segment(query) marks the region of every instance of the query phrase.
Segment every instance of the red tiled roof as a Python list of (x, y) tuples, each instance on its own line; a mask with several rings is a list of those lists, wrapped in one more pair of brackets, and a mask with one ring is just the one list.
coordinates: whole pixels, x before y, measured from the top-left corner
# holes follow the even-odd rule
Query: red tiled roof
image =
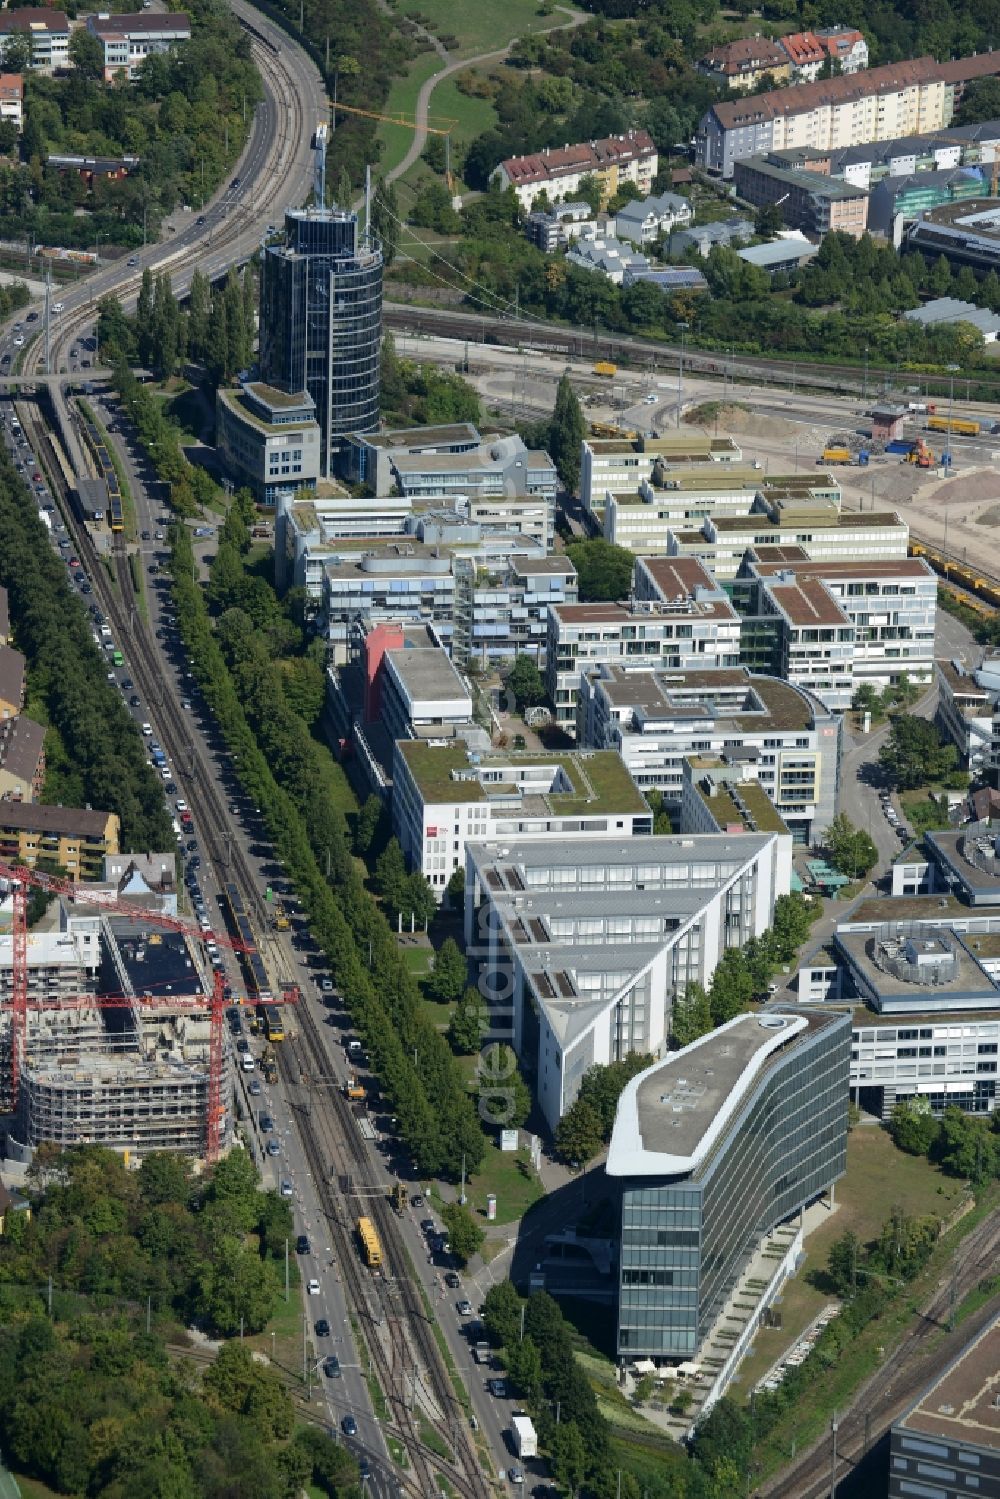
[(766, 37), (754, 36), (738, 39), (713, 49), (702, 58), (702, 63), (715, 71), (731, 76), (755, 68), (765, 68), (770, 65), (787, 66), (787, 58), (780, 45)]
[(959, 58), (944, 62), (940, 66), (941, 75), (947, 84), (967, 82), (973, 79), (1000, 75), (1000, 49), (972, 56)]
[(825, 49), (814, 33), (810, 32), (787, 34), (780, 39), (780, 43), (794, 64), (799, 66), (824, 60), (826, 56)]
[[(942, 67), (930, 55), (921, 58), (891, 64), (878, 68), (767, 92), (742, 99), (717, 103), (712, 109), (723, 128), (729, 129), (760, 120), (800, 114), (827, 104), (837, 104), (874, 95), (896, 91), (915, 84), (939, 80), (942, 76)], [(998, 51), (996, 72), (1000, 72), (1000, 53)]]
[(625, 164), (633, 160), (655, 154), (656, 146), (646, 130), (635, 130), (624, 135), (610, 137), (587, 143), (580, 143), (504, 160), (501, 164), (510, 182), (518, 186), (583, 171), (598, 171), (616, 164)]
[(19, 100), (23, 99), (23, 78), (22, 74), (0, 73), (0, 98), (6, 101)]

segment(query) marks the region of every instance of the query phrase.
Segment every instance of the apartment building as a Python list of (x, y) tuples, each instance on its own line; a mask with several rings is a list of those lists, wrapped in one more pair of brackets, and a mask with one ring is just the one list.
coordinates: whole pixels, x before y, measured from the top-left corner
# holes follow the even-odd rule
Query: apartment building
[(191, 38), (190, 17), (183, 13), (143, 11), (137, 13), (97, 14), (86, 17), (87, 28), (100, 40), (104, 50), (104, 75), (107, 82), (122, 73), (131, 81), (147, 56), (168, 51)]
[(735, 161), (734, 180), (736, 191), (741, 198), (757, 206), (780, 206), (782, 220), (788, 226), (818, 237), (837, 230), (859, 239), (866, 229), (869, 213), (868, 194), (863, 188), (818, 172), (781, 168), (761, 158), (754, 157), (744, 161)]
[[(946, 86), (942, 68), (932, 57), (923, 57), (862, 72), (799, 85), (713, 105), (699, 124), (695, 157), (703, 168), (731, 179), (738, 160), (799, 146), (822, 150), (936, 130), (950, 123), (951, 113), (946, 111)], [(996, 54), (996, 71), (1000, 72), (1000, 54)]]
[(688, 226), (693, 220), (694, 210), (690, 200), (671, 191), (639, 200), (633, 200), (617, 213), (614, 223), (615, 233), (619, 240), (626, 240), (640, 246), (651, 244), (661, 237), (670, 235), (675, 228)]
[(830, 58), (825, 45), (813, 31), (786, 34), (777, 40), (789, 61), (792, 81), (796, 83), (814, 82)]
[(0, 860), (9, 863), (21, 863), (33, 868), (41, 857), (60, 866), (73, 881), (100, 879), (105, 855), (119, 852), (119, 818), (115, 813), (4, 799), (0, 804)]
[(680, 811), (687, 759), (693, 756), (741, 766), (754, 776), (797, 843), (813, 843), (823, 832), (837, 811), (842, 719), (806, 690), (771, 676), (752, 674), (745, 666), (723, 669), (667, 671), (630, 670), (619, 663), (601, 665), (581, 677), (578, 742), (582, 747), (617, 750), (640, 791), (659, 791), (670, 810)]
[(467, 843), (493, 838), (544, 839), (563, 846), (581, 839), (638, 837), (652, 833), (652, 813), (615, 752), (473, 752), (460, 738), (447, 743), (400, 739), (394, 745), (392, 810), (393, 829), (411, 868), (422, 871), (439, 897), (457, 869), (465, 869)]
[(786, 866), (778, 857), (778, 835), (738, 831), (725, 835), (521, 840), (516, 834), (467, 844), (465, 930), (467, 952), (479, 964), (481, 993), (499, 996), (491, 1034), (512, 1044), (550, 1128), (554, 1128), (576, 1096), (587, 1068), (619, 1059), (631, 1051), (662, 1057), (668, 1041), (674, 995), (693, 980), (708, 984), (725, 949), (741, 946), (771, 925), (775, 897), (787, 891)]
[(697, 65), (699, 72), (729, 90), (749, 92), (757, 88), (763, 79), (769, 80), (776, 84), (787, 82), (792, 74), (792, 58), (779, 42), (760, 35), (737, 39), (714, 48), (700, 59)]
[(580, 493), (583, 507), (592, 514), (598, 514), (607, 493), (637, 492), (641, 484), (652, 479), (654, 471), (705, 464), (742, 464), (742, 451), (732, 437), (713, 437), (698, 433), (679, 433), (671, 436), (604, 439), (584, 438), (581, 447)]
[(625, 182), (633, 183), (643, 197), (649, 194), (658, 169), (658, 153), (651, 137), (646, 130), (633, 130), (621, 135), (510, 158), (500, 162), (489, 180), (504, 189), (512, 186), (523, 211), (531, 209), (534, 199), (543, 193), (553, 202), (576, 197), (583, 179), (592, 178), (599, 184), (603, 203), (613, 197)]
[(545, 671), (546, 689), (558, 723), (568, 732), (575, 732), (582, 676), (604, 664), (621, 664), (627, 670), (688, 670), (739, 666), (741, 622), (732, 604), (709, 573), (694, 559), (638, 558), (634, 578), (634, 596), (629, 603), (554, 606), (549, 608)]
[(13, 718), (0, 721), (0, 800), (34, 802), (41, 793), (45, 770), (45, 728), (22, 713)]
[(23, 127), (23, 114), (24, 80), (20, 73), (0, 73), (0, 120), (5, 120), (15, 125), (19, 134)]
[(556, 204), (545, 210), (536, 210), (527, 214), (525, 221), (525, 234), (529, 241), (544, 253), (549, 254), (572, 243), (575, 239), (595, 226), (594, 212), (589, 202), (567, 202)]
[(3, 644), (0, 648), (0, 721), (12, 720), (19, 714), (23, 706), (26, 686), (26, 661), (24, 655), (13, 647)]
[(849, 75), (868, 68), (869, 48), (862, 32), (855, 28), (839, 25), (826, 28), (817, 28), (814, 33), (825, 49), (832, 62), (838, 65), (841, 74)]
[(27, 37), (31, 43), (29, 65), (34, 70), (49, 73), (69, 66), (68, 50), (70, 26), (67, 14), (45, 7), (25, 7), (0, 11), (0, 64), (4, 59), (11, 39), (15, 37)]

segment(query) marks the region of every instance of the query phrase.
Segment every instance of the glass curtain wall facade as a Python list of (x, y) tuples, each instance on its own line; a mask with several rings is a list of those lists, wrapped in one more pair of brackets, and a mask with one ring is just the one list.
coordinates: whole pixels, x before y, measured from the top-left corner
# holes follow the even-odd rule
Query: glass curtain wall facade
[(618, 1358), (690, 1358), (705, 1337), (761, 1237), (826, 1189), (845, 1171), (851, 1028), (849, 1015), (822, 1017), (829, 1022), (804, 1034), (770, 1061), (752, 1088), (746, 1103), (706, 1161), (685, 1177), (625, 1179), (622, 1185)]
[(260, 367), (262, 380), (292, 395), (306, 389), (314, 400), (321, 431), (321, 473), (328, 477), (334, 470), (346, 434), (373, 432), (378, 428), (383, 266), (382, 250), (359, 234), (357, 214), (337, 209), (289, 211), (285, 216), (286, 244), (265, 246), (261, 276)]

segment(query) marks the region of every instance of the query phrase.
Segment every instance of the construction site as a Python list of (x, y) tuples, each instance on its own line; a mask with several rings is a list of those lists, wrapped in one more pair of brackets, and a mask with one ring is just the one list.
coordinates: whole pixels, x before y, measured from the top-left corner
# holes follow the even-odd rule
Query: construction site
[(0, 1086), (7, 1157), (28, 1162), (38, 1145), (98, 1144), (117, 1151), (133, 1162), (152, 1151), (173, 1150), (196, 1158), (217, 1156), (229, 1143), (231, 1093), (225, 1059), (222, 980), (207, 965), (198, 935), (157, 903), (156, 895), (124, 896), (116, 883), (59, 893), (30, 931), (24, 922), (25, 891), (15, 887), (0, 904)]

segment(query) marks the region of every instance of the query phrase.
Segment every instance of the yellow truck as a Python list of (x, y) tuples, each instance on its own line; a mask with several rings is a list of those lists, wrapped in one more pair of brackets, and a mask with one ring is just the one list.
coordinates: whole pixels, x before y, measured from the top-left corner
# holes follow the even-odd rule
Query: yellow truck
[(607, 361), (597, 361), (593, 366), (593, 374), (605, 378), (613, 378), (617, 372), (617, 364)]
[(823, 452), (819, 461), (825, 464), (851, 464), (854, 460), (854, 455), (848, 447), (826, 447)]

